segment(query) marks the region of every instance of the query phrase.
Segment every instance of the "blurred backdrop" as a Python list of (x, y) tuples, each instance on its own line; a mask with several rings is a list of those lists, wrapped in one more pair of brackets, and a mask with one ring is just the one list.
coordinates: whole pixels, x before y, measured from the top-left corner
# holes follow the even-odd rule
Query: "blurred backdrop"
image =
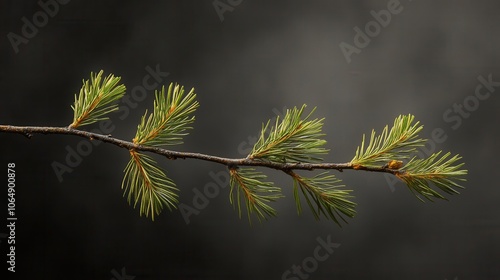
[[(193, 208), (195, 193), (216, 182), (220, 192), (203, 208), (186, 218), (179, 211), (165, 212), (154, 222), (143, 217), (122, 198), (121, 181), (129, 153), (109, 144), (96, 145), (61, 176), (54, 172), (53, 164), (67, 164), (67, 155), (82, 145), (80, 138), (58, 135), (35, 135), (31, 140), (20, 135), (0, 134), (0, 161), (2, 168), (15, 161), (17, 178), (16, 277), (46, 279), (457, 279), (500, 279), (500, 192), (494, 157), (499, 154), (499, 135), (500, 25), (498, 1), (385, 1), (250, 1), (238, 0), (182, 1), (86, 1), (70, 0), (1, 1), (0, 124), (66, 126), (73, 120), (70, 106), (84, 79), (101, 69), (122, 77), (130, 102), (119, 103), (123, 113), (111, 116), (113, 137), (132, 140), (143, 111), (152, 108), (154, 90), (141, 91), (146, 76), (154, 77), (156, 88), (174, 81), (196, 89), (201, 106), (196, 114), (195, 128), (177, 149), (230, 157), (245, 157), (261, 127), (261, 123), (282, 114), (288, 108), (306, 103), (309, 109), (316, 107), (315, 117), (326, 117), (324, 129), (331, 153), (324, 158), (330, 162), (346, 162), (352, 158), (363, 133), (381, 129), (400, 114), (413, 114), (426, 126), (420, 136), (430, 138), (435, 128), (444, 132), (443, 140), (432, 142), (427, 151), (445, 150), (462, 155), (469, 173), (465, 191), (447, 201), (421, 204), (404, 185), (379, 174), (347, 171), (336, 175), (354, 192), (358, 215), (342, 228), (327, 220), (315, 221), (309, 210), (297, 217), (290, 179), (279, 172), (265, 171), (287, 197), (274, 204), (280, 216), (251, 226), (229, 205), (229, 188), (224, 182), (224, 166), (192, 160), (170, 160), (154, 157), (181, 189), (180, 202)], [(315, 249), (326, 241), (336, 245), (319, 251), (329, 257), (319, 261), (315, 256)], [(2, 235), (0, 246), (4, 260), (7, 253), (7, 239)], [(85, 129), (100, 129), (97, 124)]]

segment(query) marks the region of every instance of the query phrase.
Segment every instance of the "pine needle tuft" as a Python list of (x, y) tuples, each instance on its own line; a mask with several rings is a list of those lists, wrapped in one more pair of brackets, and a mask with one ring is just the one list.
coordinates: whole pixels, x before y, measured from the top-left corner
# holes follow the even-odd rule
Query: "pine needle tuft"
[(363, 137), (361, 146), (357, 148), (355, 156), (350, 162), (355, 166), (360, 165), (358, 166), (374, 167), (381, 166), (393, 160), (397, 160), (408, 159), (411, 154), (416, 151), (416, 148), (424, 145), (427, 140), (419, 138), (418, 133), (422, 130), (423, 126), (418, 123), (420, 122), (413, 123), (414, 119), (413, 115), (410, 114), (406, 116), (402, 115), (395, 119), (393, 127), (389, 130), (388, 126), (385, 126), (381, 134), (377, 136), (375, 130), (373, 130), (368, 145), (365, 145), (365, 134)]
[(308, 120), (315, 109), (307, 116), (301, 120), (306, 104), (299, 109), (296, 107), (287, 111), (282, 120), (278, 117), (274, 126), (270, 126), (270, 121), (265, 125), (263, 124), (260, 136), (258, 140), (255, 144), (252, 151), (247, 158), (256, 159), (264, 159), (275, 162), (287, 162), (291, 163), (300, 162), (317, 162), (322, 160), (318, 155), (325, 154), (329, 151), (321, 146), (327, 144), (325, 140), (321, 139), (325, 134), (322, 133), (323, 119)]
[(282, 197), (280, 188), (272, 186), (272, 183), (262, 181), (266, 179), (266, 177), (263, 173), (259, 172), (252, 168), (234, 168), (229, 170), (231, 175), (230, 184), (230, 202), (235, 208), (237, 207), (240, 219), (242, 214), (242, 204), (244, 199), (246, 206), (248, 219), (251, 224), (251, 214), (255, 214), (259, 221), (265, 220), (269, 217), (273, 217), (277, 215), (277, 211), (266, 203), (273, 202)]
[(106, 115), (114, 111), (118, 110), (118, 106), (115, 101), (122, 98), (127, 88), (122, 84), (118, 84), (121, 78), (120, 77), (116, 77), (112, 74), (108, 75), (101, 83), (103, 72), (102, 70), (96, 75), (92, 72), (90, 79), (91, 80), (83, 81), (83, 85), (78, 96), (76, 94), (74, 105), (71, 106), (74, 112), (74, 116), (72, 124), (69, 126), (72, 128), (76, 128), (80, 126), (88, 125), (99, 121), (108, 119)]
[(464, 187), (458, 183), (466, 180), (463, 176), (467, 175), (468, 171), (464, 169), (461, 169), (464, 163), (456, 163), (462, 158), (458, 155), (449, 158), (450, 154), (449, 152), (440, 157), (441, 152), (433, 154), (426, 159), (418, 159), (415, 157), (410, 160), (406, 165), (403, 172), (397, 174), (396, 176), (403, 181), (417, 198), (423, 202), (422, 196), (430, 201), (434, 198), (447, 200), (445, 197), (430, 187), (430, 183), (434, 184), (439, 189), (444, 192), (451, 195), (460, 193), (455, 188), (463, 189)]
[(297, 207), (298, 214), (302, 213), (302, 208), (299, 193), (299, 188), (315, 218), (319, 220), (321, 215), (331, 219), (337, 224), (342, 227), (340, 220), (347, 223), (346, 219), (343, 216), (351, 218), (355, 216), (356, 212), (354, 208), (357, 204), (349, 200), (353, 197), (349, 194), (353, 191), (343, 189), (344, 185), (340, 185), (341, 180), (326, 172), (321, 173), (311, 178), (300, 177), (298, 174), (290, 171), (289, 173), (292, 177), (294, 181), (294, 196)]
[(122, 187), (129, 203), (135, 207), (140, 203), (140, 215), (150, 216), (152, 220), (159, 214), (165, 206), (170, 210), (177, 208), (178, 198), (177, 189), (174, 182), (166, 176), (164, 172), (160, 169), (152, 158), (136, 151), (130, 151), (131, 158), (124, 171), (125, 175), (122, 183)]
[(182, 144), (183, 136), (188, 134), (185, 130), (193, 128), (188, 125), (194, 122), (195, 118), (193, 114), (199, 105), (195, 98), (194, 88), (184, 96), (184, 87), (177, 85), (169, 84), (167, 95), (165, 95), (165, 87), (155, 93), (155, 97), (153, 113), (148, 116), (147, 111), (141, 120), (133, 143), (144, 145), (155, 146), (175, 145)]

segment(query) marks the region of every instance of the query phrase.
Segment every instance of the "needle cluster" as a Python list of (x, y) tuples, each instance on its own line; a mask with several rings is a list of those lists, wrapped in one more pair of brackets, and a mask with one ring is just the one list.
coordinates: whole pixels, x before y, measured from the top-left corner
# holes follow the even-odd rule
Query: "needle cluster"
[(99, 121), (109, 119), (106, 115), (114, 111), (118, 110), (118, 106), (115, 101), (120, 99), (125, 95), (126, 88), (123, 84), (119, 84), (121, 77), (116, 77), (112, 74), (108, 75), (102, 82), (103, 71), (102, 70), (97, 74), (91, 73), (90, 80), (84, 81), (78, 96), (76, 94), (74, 105), (71, 106), (74, 112), (74, 118), (70, 128), (76, 128), (80, 126), (88, 125)]
[[(157, 147), (169, 145), (177, 145), (182, 143), (183, 136), (189, 134), (185, 131), (192, 128), (189, 125), (194, 122), (195, 117), (192, 115), (200, 104), (195, 100), (196, 96), (193, 89), (186, 94), (182, 86), (170, 84), (166, 95), (164, 86), (160, 91), (156, 91), (153, 111), (149, 116), (147, 111), (142, 118), (137, 130), (133, 143), (140, 145), (154, 146)], [(170, 210), (177, 207), (178, 199), (178, 189), (173, 181), (158, 167), (156, 162), (150, 157), (135, 150), (130, 150), (131, 157), (125, 169), (125, 175), (121, 186), (131, 205), (133, 201), (134, 208), (140, 201), (140, 213), (150, 217), (154, 220), (155, 215), (158, 215), (165, 205)]]
[(268, 177), (262, 173), (257, 171), (253, 168), (230, 168), (230, 179), (230, 203), (234, 205), (237, 208), (240, 219), (242, 215), (242, 204), (246, 204), (247, 216), (250, 223), (252, 219), (250, 215), (255, 214), (259, 221), (267, 219), (269, 217), (273, 217), (277, 215), (277, 211), (268, 205), (269, 202), (273, 202), (282, 197), (280, 188), (276, 187), (270, 182), (263, 181)]
[(357, 148), (355, 155), (350, 164), (364, 166), (381, 166), (392, 160), (401, 160), (406, 159), (420, 147), (424, 145), (426, 140), (419, 138), (418, 134), (424, 127), (417, 122), (413, 123), (414, 119), (413, 115), (404, 115), (396, 118), (394, 124), (390, 130), (386, 124), (380, 135), (376, 135), (375, 130), (372, 130), (371, 136), (368, 144), (365, 143), (365, 135), (363, 135), (361, 146)]
[(450, 158), (451, 153), (447, 153), (441, 156), (441, 151), (433, 154), (425, 159), (412, 158), (406, 165), (403, 172), (397, 174), (396, 176), (402, 180), (415, 195), (419, 200), (424, 201), (421, 197), (422, 196), (432, 202), (432, 198), (446, 199), (447, 198), (431, 188), (431, 184), (435, 185), (442, 191), (448, 194), (459, 194), (456, 188), (462, 189), (464, 188), (459, 182), (465, 181), (464, 175), (467, 175), (467, 170), (461, 169), (464, 163), (458, 163), (461, 158), (458, 154)]
[(270, 127), (270, 119), (265, 125), (263, 124), (259, 139), (255, 144), (248, 158), (253, 159), (262, 159), (277, 162), (297, 162), (317, 162), (322, 160), (318, 155), (326, 154), (329, 151), (323, 147), (327, 142), (321, 138), (325, 135), (322, 133), (323, 119), (318, 119), (308, 120), (315, 109), (314, 109), (305, 117), (302, 116), (307, 105), (303, 105), (300, 109), (296, 107), (287, 110), (285, 115), (281, 121), (279, 115), (274, 125)]

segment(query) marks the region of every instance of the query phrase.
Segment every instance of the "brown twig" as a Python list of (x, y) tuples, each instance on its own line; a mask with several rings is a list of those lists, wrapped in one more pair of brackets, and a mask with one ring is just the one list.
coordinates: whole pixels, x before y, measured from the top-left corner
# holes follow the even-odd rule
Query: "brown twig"
[(22, 126), (0, 125), (0, 132), (21, 134), (29, 138), (34, 134), (60, 134), (73, 135), (93, 140), (98, 140), (131, 150), (150, 152), (164, 156), (169, 159), (186, 159), (190, 158), (195, 159), (213, 162), (225, 165), (229, 167), (242, 166), (258, 166), (276, 169), (281, 171), (300, 170), (333, 169), (341, 172), (344, 170), (360, 170), (374, 172), (390, 173), (396, 175), (404, 171), (388, 168), (387, 166), (375, 167), (368, 167), (346, 163), (280, 163), (248, 158), (226, 158), (198, 153), (174, 151), (160, 148), (141, 145), (119, 139), (114, 138), (109, 135), (104, 135), (96, 133), (75, 129), (71, 127), (50, 127)]

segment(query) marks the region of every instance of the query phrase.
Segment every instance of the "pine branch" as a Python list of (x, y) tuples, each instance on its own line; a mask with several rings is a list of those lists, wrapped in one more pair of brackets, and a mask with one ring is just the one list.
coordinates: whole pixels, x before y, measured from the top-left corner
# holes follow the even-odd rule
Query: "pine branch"
[(147, 110), (142, 119), (133, 142), (137, 144), (153, 146), (174, 145), (182, 144), (182, 137), (187, 135), (186, 130), (192, 128), (188, 126), (194, 121), (195, 117), (190, 115), (194, 113), (199, 104), (195, 99), (196, 95), (193, 89), (184, 97), (184, 88), (178, 85), (170, 84), (167, 95), (165, 97), (165, 87), (162, 87), (161, 92), (156, 92), (153, 112), (146, 120), (147, 114)]
[(321, 173), (311, 178), (302, 177), (295, 173), (289, 170), (288, 174), (293, 178), (294, 184), (294, 195), (299, 215), (302, 211), (299, 193), (299, 188), (309, 207), (317, 220), (319, 220), (321, 215), (331, 219), (337, 224), (341, 226), (339, 219), (346, 223), (347, 223), (343, 216), (351, 218), (355, 216), (356, 212), (354, 208), (356, 204), (348, 199), (353, 197), (349, 194), (353, 191), (343, 189), (344, 185), (340, 185), (341, 180), (337, 179), (334, 175), (330, 175), (326, 172)]
[(451, 154), (449, 152), (440, 157), (441, 152), (432, 154), (428, 159), (418, 159), (415, 157), (410, 160), (406, 165), (403, 172), (397, 174), (395, 175), (403, 181), (419, 200), (424, 201), (419, 195), (421, 195), (430, 201), (432, 201), (432, 197), (447, 200), (445, 197), (430, 187), (430, 182), (439, 188), (438, 189), (451, 195), (460, 193), (453, 188), (465, 188), (459, 184), (460, 181), (467, 181), (463, 177), (467, 174), (467, 170), (460, 169), (465, 163), (456, 163), (462, 158), (457, 155), (447, 159)]
[(328, 150), (321, 147), (327, 142), (319, 137), (325, 136), (321, 131), (324, 119), (317, 119), (306, 121), (315, 110), (314, 108), (310, 114), (303, 119), (301, 117), (307, 105), (303, 105), (300, 110), (295, 107), (291, 110), (287, 111), (281, 122), (278, 115), (275, 125), (270, 128), (270, 132), (266, 133), (270, 125), (270, 121), (263, 125), (259, 139), (255, 144), (252, 151), (247, 158), (256, 159), (263, 159), (275, 162), (317, 162), (322, 160), (315, 155), (326, 154)]
[(369, 143), (365, 146), (365, 136), (350, 163), (318, 163), (322, 159), (318, 156), (327, 153), (322, 131), (323, 119), (309, 119), (314, 110), (302, 119), (306, 105), (288, 110), (282, 120), (278, 117), (274, 125), (263, 125), (260, 136), (248, 157), (236, 159), (219, 157), (205, 154), (173, 151), (162, 148), (163, 146), (180, 144), (194, 120), (193, 114), (199, 105), (193, 89), (185, 95), (183, 86), (170, 84), (166, 95), (164, 87), (155, 93), (153, 113), (148, 115), (147, 111), (142, 118), (132, 143), (109, 136), (75, 129), (80, 126), (90, 124), (107, 118), (106, 114), (118, 109), (114, 102), (124, 95), (125, 85), (117, 85), (121, 78), (110, 75), (101, 83), (103, 70), (96, 75), (92, 74), (90, 80), (85, 82), (73, 106), (74, 114), (73, 123), (67, 127), (41, 127), (0, 125), (0, 132), (18, 133), (31, 138), (33, 134), (67, 134), (110, 143), (129, 150), (131, 158), (125, 169), (122, 187), (129, 203), (135, 207), (140, 204), (140, 214), (153, 219), (166, 207), (171, 210), (177, 206), (178, 198), (176, 185), (157, 165), (151, 157), (140, 152), (149, 152), (165, 156), (169, 159), (188, 158), (203, 160), (223, 164), (229, 168), (231, 179), (230, 201), (238, 211), (241, 218), (243, 200), (246, 206), (249, 222), (253, 214), (260, 221), (276, 215), (276, 211), (268, 204), (282, 197), (280, 189), (265, 181), (266, 176), (252, 168), (240, 168), (260, 166), (280, 170), (291, 176), (294, 182), (294, 193), (298, 214), (302, 211), (299, 189), (317, 220), (322, 214), (339, 225), (355, 215), (355, 203), (350, 200), (352, 191), (343, 189), (339, 179), (325, 172), (310, 178), (299, 176), (294, 170), (334, 169), (341, 171), (350, 169), (394, 174), (403, 181), (419, 199), (445, 198), (428, 185), (432, 184), (447, 194), (459, 194), (454, 188), (463, 188), (459, 183), (467, 173), (457, 161), (462, 159), (457, 155), (448, 159), (449, 153), (439, 158), (440, 152), (425, 159), (411, 159), (405, 166), (402, 160), (408, 157), (427, 141), (417, 136), (422, 127), (419, 122), (413, 123), (414, 115), (399, 116), (391, 129), (386, 126), (379, 136), (373, 130)]
[(357, 167), (366, 166), (381, 166), (393, 160), (400, 160), (409, 158), (410, 154), (416, 152), (416, 148), (423, 146), (425, 144), (426, 140), (419, 138), (418, 133), (422, 130), (423, 126), (418, 124), (419, 122), (412, 124), (414, 117), (413, 115), (409, 115), (405, 116), (400, 116), (395, 119), (393, 127), (389, 131), (388, 126), (385, 126), (381, 134), (376, 136), (375, 130), (373, 130), (368, 144), (365, 149), (365, 134), (363, 137), (361, 146), (357, 148), (355, 156), (350, 163)]
[[(44, 127), (20, 126), (0, 125), (0, 132), (14, 133), (21, 134), (29, 138), (36, 134), (60, 134), (73, 135), (93, 140), (98, 140), (118, 146), (129, 150), (149, 152), (160, 155), (172, 160), (179, 159), (197, 159), (221, 164), (233, 169), (237, 166), (242, 166), (265, 167), (283, 171), (288, 173), (292, 170), (303, 170), (332, 169), (340, 171), (347, 170), (364, 171), (386, 173), (395, 175), (406, 183), (411, 177), (406, 176), (412, 173), (412, 169), (403, 170), (401, 169), (391, 169), (388, 165), (382, 166), (357, 166), (350, 163), (286, 163), (263, 161), (258, 159), (244, 158), (235, 159), (220, 157), (198, 153), (183, 152), (173, 151), (161, 148), (141, 145), (126, 141), (114, 138), (109, 135), (105, 135), (64, 127)], [(466, 174), (466, 170), (456, 171), (460, 173), (459, 175)], [(406, 167), (410, 167), (416, 163), (408, 163)], [(418, 171), (416, 174), (422, 173)]]
[(122, 84), (118, 84), (121, 78), (111, 74), (106, 77), (102, 83), (101, 83), (103, 72), (102, 69), (96, 76), (93, 72), (91, 75), (90, 80), (84, 81), (78, 97), (75, 94), (75, 100), (74, 105), (71, 106), (74, 111), (74, 118), (70, 128), (76, 128), (80, 126), (88, 125), (103, 120), (108, 119), (109, 118), (104, 116), (118, 109), (118, 105), (114, 102), (119, 99), (122, 98), (125, 93), (126, 87)]
[(273, 202), (282, 197), (280, 188), (275, 187), (269, 182), (263, 182), (268, 177), (252, 168), (230, 168), (230, 174), (231, 178), (230, 183), (231, 188), (230, 193), (230, 202), (235, 208), (237, 207), (240, 219), (242, 212), (241, 208), (242, 204), (242, 200), (244, 200), (246, 205), (248, 219), (251, 224), (251, 215), (255, 214), (259, 221), (267, 220), (267, 218), (276, 216), (276, 211), (266, 203)]

